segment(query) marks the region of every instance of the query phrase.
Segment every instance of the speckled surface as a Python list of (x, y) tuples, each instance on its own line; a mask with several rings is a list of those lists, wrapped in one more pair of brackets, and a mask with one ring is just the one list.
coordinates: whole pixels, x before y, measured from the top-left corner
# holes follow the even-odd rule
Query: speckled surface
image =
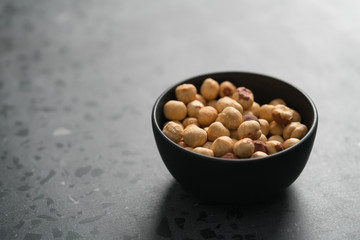
[[(157, 1), (79, 0), (75, 1), (21, 0), (2, 0), (0, 7), (0, 239), (78, 239), (165, 240), (233, 239), (240, 240), (293, 239), (360, 239), (360, 194), (359, 190), (360, 174), (360, 114), (358, 110), (360, 83), (360, 22), (358, 1), (229, 1), (225, 3), (217, 1)], [(309, 94), (318, 107), (320, 120), (317, 138), (309, 162), (302, 174), (286, 193), (271, 201), (250, 206), (210, 204), (196, 199), (184, 192), (167, 171), (156, 148), (150, 125), (150, 111), (157, 97), (164, 89), (181, 80), (204, 73), (226, 70), (251, 71), (274, 76), (294, 84)]]

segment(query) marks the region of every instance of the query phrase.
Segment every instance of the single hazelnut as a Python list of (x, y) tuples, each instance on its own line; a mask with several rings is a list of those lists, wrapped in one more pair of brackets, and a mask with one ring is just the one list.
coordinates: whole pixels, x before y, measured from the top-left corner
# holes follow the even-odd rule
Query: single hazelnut
[(196, 94), (195, 100), (197, 100), (201, 102), (202, 103), (204, 104), (202, 105), (206, 105), (207, 103), (206, 99), (202, 96), (200, 94)]
[(207, 102), (207, 106), (210, 106), (216, 109), (216, 106), (217, 100), (212, 100)]
[(268, 121), (269, 123), (273, 121), (272, 112), (273, 108), (274, 110), (274, 106), (275, 105), (265, 104), (261, 106), (259, 110), (259, 117), (262, 119), (264, 119)]
[(178, 142), (178, 145), (184, 148), (188, 147), (187, 146), (185, 142), (181, 140), (182, 141)]
[(255, 115), (244, 114), (242, 117), (243, 117), (243, 122), (247, 121), (252, 120), (256, 121), (260, 123), (258, 119)]
[(234, 149), (233, 150), (235, 155), (241, 158), (248, 158), (254, 153), (255, 147), (254, 143), (253, 143), (252, 139), (248, 138), (243, 138), (235, 143), (234, 145)]
[(200, 93), (205, 99), (209, 101), (214, 99), (218, 96), (219, 92), (219, 83), (213, 79), (212, 78), (208, 78), (204, 80), (200, 88)]
[(265, 153), (269, 152), (267, 150), (266, 144), (262, 141), (258, 140), (253, 140), (254, 145), (255, 147), (255, 151), (254, 149), (255, 153), (257, 151), (261, 151)]
[(207, 141), (202, 147), (210, 149), (213, 142), (209, 141)]
[(162, 126), (164, 127), (167, 123), (172, 122), (176, 123), (183, 127), (184, 129), (184, 126), (180, 121), (176, 120), (172, 120), (165, 122), (166, 123)]
[(194, 148), (195, 147), (202, 146), (207, 140), (207, 135), (206, 131), (200, 128), (193, 124), (191, 125), (190, 125), (183, 131), (183, 135), (184, 141), (186, 144), (186, 145)]
[(194, 152), (204, 155), (212, 157), (214, 156), (214, 152), (210, 149), (202, 147), (197, 147), (193, 149), (193, 153)]
[(284, 148), (286, 149), (298, 143), (300, 140), (296, 138), (290, 138), (288, 139), (284, 142), (283, 143)]
[(284, 129), (283, 125), (278, 123), (279, 122), (273, 121), (272, 121), (269, 126), (269, 133), (272, 135), (282, 135), (283, 133), (283, 127)]
[(198, 115), (199, 110), (203, 107), (204, 107), (204, 104), (197, 100), (194, 100), (192, 101), (187, 104), (187, 113), (189, 117), (197, 117)]
[(240, 112), (236, 109), (233, 107), (227, 107), (217, 116), (219, 117), (215, 120), (221, 122), (224, 126), (230, 130), (237, 129), (242, 122), (242, 116)]
[(286, 140), (290, 138), (296, 138), (300, 140), (301, 139), (305, 136), (308, 130), (306, 126), (307, 125), (302, 124), (299, 122), (291, 122), (291, 123), (287, 125), (284, 129), (283, 134), (284, 139)]
[(300, 113), (293, 109), (292, 108), (293, 113), (293, 117), (292, 122), (301, 122), (301, 117)]
[(272, 113), (273, 120), (280, 124), (285, 124), (285, 125), (291, 122), (293, 118), (293, 110), (284, 105), (279, 104), (279, 105), (274, 106)]
[(165, 104), (163, 108), (163, 112), (165, 116), (168, 120), (176, 120), (180, 121), (184, 119), (186, 117), (187, 113), (187, 109), (184, 103), (180, 101), (172, 100), (170, 100)]
[(233, 100), (234, 99), (241, 104), (244, 110), (249, 109), (250, 109), (254, 101), (254, 96), (251, 90), (245, 87), (240, 87), (238, 88), (237, 88), (232, 96)]
[(260, 151), (258, 151), (254, 152), (251, 156), (251, 158), (259, 158), (268, 156), (269, 155), (264, 152)]
[(262, 133), (266, 136), (268, 135), (269, 131), (269, 122), (267, 120), (263, 119), (259, 119), (259, 121)]
[(238, 102), (231, 98), (227, 96), (220, 98), (216, 103), (216, 108), (219, 113), (221, 113), (222, 112), (224, 108), (229, 107), (233, 107), (239, 111), (241, 113), (243, 113), (243, 109), (241, 105)]
[(208, 131), (208, 139), (209, 141), (213, 141), (217, 138), (221, 136), (230, 136), (230, 131), (220, 122), (213, 122), (209, 127), (207, 133)]
[(222, 154), (221, 158), (230, 159), (238, 159), (238, 158), (235, 154), (231, 153), (227, 153), (223, 155)]
[(233, 94), (236, 88), (234, 84), (228, 81), (223, 81), (220, 85), (220, 93), (219, 91), (220, 97), (228, 96), (231, 97)]
[(268, 141), (265, 143), (268, 151), (269, 156), (271, 154), (277, 153), (275, 152), (279, 152), (285, 149), (284, 148), (284, 147), (282, 143), (278, 141), (272, 140), (270, 141)]
[(280, 135), (274, 135), (270, 137), (269, 137), (268, 141), (269, 139), (269, 141), (274, 140), (278, 141), (282, 143), (284, 142), (284, 140), (282, 136)]
[(164, 126), (163, 130), (162, 130), (165, 135), (171, 140), (176, 143), (178, 143), (181, 139), (183, 135), (183, 127), (180, 125), (172, 121), (170, 121)]
[(190, 125), (192, 124), (196, 124), (194, 125), (199, 126), (199, 124), (197, 118), (193, 117), (189, 117), (185, 118), (182, 122), (182, 124), (184, 127), (185, 128)]
[(197, 90), (195, 86), (192, 84), (182, 84), (178, 86), (177, 86), (175, 90), (175, 94), (178, 101), (181, 101), (185, 103), (186, 104), (196, 99)]
[(243, 115), (251, 115), (255, 116), (252, 111), (248, 109), (249, 110), (244, 110), (243, 113)]
[(208, 126), (215, 121), (218, 116), (218, 113), (216, 109), (212, 107), (208, 106), (205, 106), (199, 110), (198, 117), (198, 121), (200, 125), (204, 126)]
[(266, 143), (267, 139), (267, 137), (263, 134), (261, 134), (260, 138), (256, 140), (259, 140), (265, 143)]
[(251, 120), (241, 123), (238, 129), (238, 137), (239, 139), (246, 138), (250, 138), (255, 140), (259, 138), (260, 137), (262, 133), (261, 130), (260, 125), (257, 121)]
[(282, 104), (280, 105), (285, 105), (286, 107), (286, 103), (283, 99), (279, 98), (275, 98), (277, 99), (273, 99), (272, 102), (271, 100), (269, 104), (271, 105), (275, 105), (273, 106), (277, 105)]
[(211, 146), (211, 150), (213, 150), (214, 154), (214, 156), (219, 157), (227, 153), (232, 152), (233, 152), (233, 142), (230, 137), (225, 136), (221, 136), (215, 140)]
[(254, 115), (257, 117), (259, 117), (260, 107), (260, 106), (257, 102), (253, 102), (252, 106), (251, 106), (250, 110), (253, 114)]

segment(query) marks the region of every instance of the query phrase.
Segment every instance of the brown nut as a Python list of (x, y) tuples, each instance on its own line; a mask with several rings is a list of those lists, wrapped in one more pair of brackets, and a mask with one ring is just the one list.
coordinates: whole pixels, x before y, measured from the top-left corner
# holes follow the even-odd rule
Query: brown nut
[(183, 131), (183, 135), (184, 141), (185, 142), (187, 146), (195, 148), (194, 147), (202, 146), (207, 140), (207, 135), (206, 131), (200, 128), (195, 125), (190, 125)]
[(302, 124), (299, 122), (293, 122), (289, 124), (284, 128), (283, 135), (284, 139), (286, 140), (290, 138), (296, 138), (300, 140), (301, 139), (305, 136), (308, 130), (306, 126), (307, 125)]
[(225, 81), (220, 84), (220, 92), (219, 90), (220, 97), (228, 96), (231, 97), (236, 89), (235, 85), (228, 81)]
[(208, 131), (208, 139), (209, 141), (213, 141), (219, 137), (224, 136), (230, 136), (230, 131), (220, 122), (213, 122), (209, 127), (207, 133)]
[(265, 143), (266, 143), (267, 139), (267, 137), (263, 134), (261, 134), (260, 138), (256, 140), (259, 140)]
[(230, 130), (230, 138), (238, 139), (238, 136), (237, 129), (232, 129), (234, 130)]
[(180, 121), (176, 120), (172, 120), (165, 122), (166, 123), (162, 126), (164, 127), (167, 123), (172, 122), (176, 123), (183, 127), (184, 129), (185, 127), (184, 126)]
[(210, 106), (216, 109), (216, 106), (217, 100), (212, 100), (207, 102), (207, 106)]
[(288, 139), (284, 142), (283, 143), (284, 148), (286, 149), (298, 143), (300, 140), (296, 138), (290, 138)]
[(293, 113), (293, 117), (292, 122), (301, 122), (301, 116), (296, 110), (292, 109)]
[(208, 78), (204, 80), (200, 88), (200, 93), (205, 99), (209, 101), (214, 99), (218, 96), (219, 92), (219, 83), (213, 79), (212, 78)]
[(289, 108), (284, 105), (279, 104), (279, 105), (274, 106), (272, 113), (273, 120), (280, 124), (285, 124), (285, 125), (291, 122), (293, 118), (293, 110)]
[(270, 141), (268, 141), (267, 140), (266, 145), (268, 152), (269, 156), (271, 154), (277, 153), (275, 152), (279, 152), (285, 149), (284, 148), (284, 147), (282, 143), (274, 140)]
[(225, 97), (219, 99), (216, 103), (216, 108), (219, 113), (220, 113), (227, 107), (233, 107), (239, 111), (241, 113), (243, 113), (243, 109), (241, 105), (236, 101), (233, 99), (229, 97), (225, 96)]
[(213, 150), (214, 154), (214, 156), (219, 157), (227, 153), (232, 152), (233, 152), (233, 142), (231, 138), (226, 136), (221, 136), (215, 140), (211, 146), (211, 150)]
[(223, 155), (222, 154), (221, 158), (232, 159), (238, 159), (238, 158), (235, 154), (231, 153), (227, 153)]
[(252, 106), (251, 106), (250, 110), (253, 114), (254, 115), (257, 117), (259, 117), (260, 107), (260, 106), (257, 102), (253, 102)]
[(201, 102), (202, 103), (204, 104), (202, 105), (206, 105), (207, 103), (206, 99), (202, 96), (200, 94), (196, 94), (195, 100), (197, 100)]
[(269, 123), (273, 121), (272, 112), (273, 108), (274, 110), (274, 106), (275, 105), (265, 104), (261, 106), (259, 110), (259, 117), (262, 119), (264, 119), (268, 121)]
[(267, 150), (266, 144), (263, 141), (259, 140), (253, 140), (254, 146), (255, 146), (255, 150), (254, 150), (255, 152), (260, 151), (264, 152), (265, 153), (269, 152)]
[(207, 141), (202, 147), (210, 149), (213, 142), (209, 141)]
[(280, 135), (274, 135), (272, 136), (268, 139), (269, 141), (274, 140), (278, 141), (282, 143), (284, 142), (284, 140), (282, 136)]
[(198, 117), (198, 113), (201, 108), (204, 107), (204, 104), (197, 100), (194, 100), (190, 102), (187, 105), (187, 113), (189, 117)]
[(183, 127), (180, 125), (172, 121), (170, 121), (164, 126), (163, 130), (162, 130), (165, 135), (174, 142), (177, 143), (180, 141), (183, 135)]
[(243, 117), (243, 122), (247, 121), (252, 120), (259, 122), (260, 125), (259, 119), (254, 115), (245, 114), (241, 117)]
[(215, 122), (216, 118), (218, 117), (218, 113), (216, 109), (212, 107), (208, 106), (205, 106), (199, 110), (198, 117), (198, 121), (200, 125), (204, 126), (208, 126), (212, 123)]
[(210, 149), (202, 147), (197, 147), (193, 149), (193, 153), (194, 152), (204, 155), (212, 157), (214, 156), (214, 152)]
[(182, 124), (184, 127), (185, 128), (190, 125), (192, 124), (196, 124), (194, 125), (199, 126), (199, 124), (197, 118), (193, 117), (189, 117), (185, 118), (182, 122)]
[(286, 103), (283, 99), (279, 98), (275, 98), (277, 99), (273, 99), (272, 102), (271, 100), (269, 104), (271, 105), (275, 105), (274, 106), (279, 104), (287, 106), (286, 105)]
[(237, 88), (232, 96), (232, 98), (236, 100), (237, 102), (241, 104), (244, 110), (249, 109), (250, 109), (254, 101), (254, 96), (251, 90), (246, 88), (247, 87), (240, 87), (238, 88)]
[(227, 107), (217, 116), (219, 117), (215, 120), (221, 122), (224, 126), (230, 130), (232, 130), (237, 129), (242, 122), (242, 116), (240, 112), (236, 109), (233, 107)]
[(163, 112), (165, 116), (168, 120), (176, 120), (180, 121), (184, 119), (186, 117), (187, 113), (187, 109), (184, 103), (180, 101), (172, 100), (170, 100), (165, 104), (163, 108)]
[(260, 151), (257, 151), (255, 152), (251, 155), (251, 158), (256, 158), (265, 157), (269, 155), (264, 152)]
[(283, 127), (284, 129), (283, 125), (278, 123), (279, 122), (273, 121), (272, 121), (269, 126), (269, 133), (272, 135), (282, 135), (283, 133)]
[(178, 86), (177, 86), (175, 90), (175, 94), (178, 101), (181, 101), (185, 103), (186, 104), (196, 99), (197, 90), (195, 86), (192, 84), (182, 84)]
[(187, 146), (185, 142), (181, 140), (182, 141), (178, 142), (178, 145), (184, 148), (188, 147)]
[(255, 116), (249, 109), (248, 110), (244, 110), (243, 113), (243, 115), (251, 115)]
[(255, 140), (259, 138), (260, 137), (262, 133), (261, 131), (260, 124), (257, 122), (253, 120), (242, 122), (238, 129), (238, 137), (239, 139), (246, 138), (250, 138)]
[(254, 143), (253, 142), (250, 138), (243, 138), (235, 143), (234, 145), (234, 149), (233, 150), (235, 155), (241, 158), (248, 158), (254, 153), (255, 147)]
[(268, 135), (269, 131), (269, 122), (267, 120), (263, 119), (259, 119), (259, 121), (262, 133), (266, 136)]

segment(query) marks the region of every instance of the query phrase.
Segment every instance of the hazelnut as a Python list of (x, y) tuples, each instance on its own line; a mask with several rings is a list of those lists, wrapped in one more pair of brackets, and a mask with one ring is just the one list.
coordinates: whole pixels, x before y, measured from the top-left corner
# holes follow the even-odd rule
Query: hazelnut
[(165, 122), (166, 123), (162, 126), (164, 127), (167, 123), (172, 122), (176, 123), (183, 127), (184, 128), (183, 124), (179, 121), (177, 120), (173, 120), (169, 121)]
[(240, 104), (233, 99), (229, 97), (225, 96), (225, 97), (219, 99), (216, 104), (216, 108), (219, 113), (221, 113), (222, 112), (224, 108), (229, 107), (233, 107), (239, 111), (241, 113), (243, 112), (243, 108), (242, 108), (241, 104)]
[(255, 152), (260, 151), (264, 152), (265, 153), (269, 152), (267, 150), (266, 144), (262, 141), (258, 140), (253, 140), (253, 143), (255, 147), (255, 151), (254, 149)]
[(202, 103), (204, 104), (202, 105), (206, 105), (207, 102), (205, 98), (199, 94), (196, 94), (195, 100), (197, 100), (201, 102)]
[(194, 152), (204, 155), (212, 157), (214, 156), (214, 152), (210, 149), (202, 147), (197, 147), (193, 149), (193, 153)]
[(286, 149), (298, 143), (300, 140), (296, 138), (290, 138), (288, 139), (284, 142), (283, 143), (284, 148)]
[(217, 100), (212, 100), (207, 102), (207, 106), (210, 106), (216, 109), (216, 106)]
[(178, 101), (181, 101), (185, 103), (186, 104), (196, 99), (197, 90), (195, 86), (192, 84), (182, 84), (178, 86), (177, 86), (175, 90), (175, 94)]
[(272, 121), (269, 126), (269, 131), (271, 135), (282, 135), (283, 131), (283, 127), (284, 129), (283, 125), (278, 123), (279, 122), (273, 121)]
[(185, 118), (182, 122), (182, 123), (185, 128), (190, 125), (192, 124), (196, 124), (194, 125), (199, 126), (199, 124), (197, 118), (193, 117), (189, 117)]
[(261, 134), (260, 138), (256, 140), (259, 140), (265, 143), (266, 143), (267, 139), (267, 137), (263, 134)]
[(234, 145), (234, 149), (233, 150), (235, 155), (241, 158), (248, 158), (254, 153), (255, 147), (254, 143), (253, 142), (250, 138), (243, 138), (235, 143)]
[(232, 98), (236, 100), (237, 102), (241, 104), (244, 110), (249, 109), (250, 109), (254, 101), (254, 96), (251, 90), (245, 87), (241, 87), (237, 88), (232, 96)]
[(206, 127), (202, 128), (206, 131), (207, 134), (208, 132), (208, 128), (210, 127)]
[(218, 113), (216, 109), (212, 107), (208, 106), (205, 106), (199, 110), (198, 117), (198, 121), (200, 125), (204, 126), (208, 126), (215, 121), (218, 115)]
[(213, 142), (209, 141), (207, 141), (202, 147), (210, 149)]
[(186, 117), (187, 113), (187, 109), (184, 103), (180, 101), (172, 100), (170, 100), (165, 104), (163, 108), (163, 112), (165, 116), (168, 120), (177, 120), (181, 121), (182, 120)]
[(209, 101), (214, 99), (218, 96), (219, 92), (219, 83), (213, 79), (212, 78), (208, 78), (204, 80), (200, 88), (200, 93), (205, 99)]
[(242, 116), (240, 112), (238, 110), (233, 107), (227, 107), (217, 116), (219, 117), (215, 120), (221, 122), (222, 124), (230, 130), (237, 129), (242, 122)]
[(286, 140), (290, 138), (294, 138), (301, 139), (305, 136), (308, 130), (306, 126), (307, 125), (302, 124), (299, 122), (293, 122), (289, 124), (284, 128), (283, 135), (284, 139)]
[(243, 117), (243, 122), (247, 121), (252, 120), (256, 121), (260, 123), (258, 119), (255, 115), (244, 114), (242, 117)]
[(176, 143), (178, 143), (181, 139), (183, 135), (182, 136), (183, 131), (183, 127), (180, 125), (172, 121), (170, 121), (164, 126), (163, 130), (162, 130), (165, 135), (171, 140)]
[(213, 141), (219, 137), (222, 136), (230, 136), (230, 131), (220, 122), (213, 122), (209, 127), (207, 133), (208, 131), (208, 139), (209, 141)]
[(186, 145), (194, 148), (195, 147), (202, 146), (207, 140), (207, 135), (206, 131), (200, 128), (195, 125), (190, 125), (183, 131), (183, 135), (184, 141), (186, 144)]
[(273, 108), (272, 113), (273, 120), (280, 124), (286, 124), (290, 123), (293, 118), (293, 110), (284, 105), (278, 104), (280, 105), (277, 105)]
[(253, 114), (254, 115), (257, 117), (259, 117), (260, 106), (257, 102), (253, 102), (252, 106), (251, 106), (250, 110)]
[(220, 85), (220, 93), (219, 91), (220, 97), (228, 96), (231, 97), (233, 94), (236, 88), (234, 84), (228, 81), (223, 81)]
[(268, 149), (268, 154), (271, 154), (284, 150), (284, 147), (282, 143), (278, 141), (272, 140), (271, 141), (267, 141), (266, 143), (267, 151)]
[(238, 138), (240, 139), (245, 138), (258, 139), (261, 135), (262, 132), (261, 131), (260, 124), (257, 122), (253, 120), (242, 122), (238, 129)]
[(238, 158), (235, 154), (231, 153), (227, 153), (223, 155), (222, 154), (221, 158), (232, 159), (238, 159)]
[(282, 104), (280, 105), (285, 105), (286, 107), (286, 103), (283, 99), (279, 98), (275, 98), (277, 99), (273, 99), (272, 102), (271, 100), (269, 104), (271, 105), (275, 105), (273, 106), (277, 105)]
[(282, 143), (284, 142), (284, 140), (282, 136), (280, 135), (274, 135), (272, 136), (268, 139), (269, 141), (274, 140), (278, 141)]
[(193, 151), (194, 148), (186, 146), (185, 149), (190, 150), (188, 151)]
[(234, 130), (230, 130), (230, 138), (233, 138), (238, 139), (238, 134), (237, 129), (232, 129)]
[(213, 150), (214, 154), (214, 156), (218, 157), (233, 151), (233, 142), (230, 137), (225, 136), (221, 136), (215, 140), (211, 146), (211, 150)]
[(293, 117), (292, 122), (301, 122), (301, 116), (296, 110), (292, 109), (293, 113)]
[(249, 110), (244, 110), (243, 113), (243, 115), (251, 115), (256, 116), (250, 111), (252, 110), (247, 109)]
[(185, 142), (184, 141), (180, 141), (179, 143), (178, 141), (178, 145), (184, 148), (188, 147), (187, 146)]
[(203, 107), (204, 107), (204, 104), (197, 100), (194, 100), (192, 101), (187, 104), (187, 113), (189, 117), (197, 117), (198, 115), (199, 110)]
[(269, 122), (267, 120), (263, 119), (259, 119), (259, 121), (262, 133), (266, 136), (267, 134), (268, 136), (269, 130)]
[(251, 158), (259, 158), (268, 156), (269, 155), (264, 152), (260, 151), (258, 151), (254, 152), (251, 156)]
[(274, 106), (275, 105), (265, 104), (261, 106), (259, 110), (259, 117), (262, 119), (264, 119), (268, 121), (269, 123), (273, 121), (272, 112), (273, 108), (274, 110)]

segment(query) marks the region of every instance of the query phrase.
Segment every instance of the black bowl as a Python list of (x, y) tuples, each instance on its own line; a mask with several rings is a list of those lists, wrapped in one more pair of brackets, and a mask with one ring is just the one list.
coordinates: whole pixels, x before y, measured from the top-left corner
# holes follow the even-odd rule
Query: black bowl
[[(152, 111), (152, 127), (157, 146), (164, 163), (174, 178), (189, 192), (199, 197), (214, 201), (227, 202), (231, 201), (248, 202), (261, 200), (278, 193), (292, 184), (299, 176), (306, 164), (313, 146), (318, 122), (318, 116), (316, 108), (312, 100), (303, 92), (297, 88), (283, 81), (265, 75), (243, 72), (221, 72), (201, 75), (178, 83), (164, 91), (156, 101)], [(302, 123), (306, 125), (309, 131), (299, 143), (285, 150), (266, 157), (253, 159), (226, 159), (201, 155), (185, 149), (173, 142), (162, 133), (162, 127), (166, 120), (163, 114), (163, 106), (168, 100), (175, 99), (175, 87), (184, 83), (193, 83), (199, 90), (201, 83), (207, 78), (212, 78), (220, 82), (227, 80), (238, 86), (245, 86), (253, 91), (256, 100), (260, 105), (268, 102), (275, 98), (281, 98), (285, 100), (288, 106), (298, 111), (302, 117)]]

